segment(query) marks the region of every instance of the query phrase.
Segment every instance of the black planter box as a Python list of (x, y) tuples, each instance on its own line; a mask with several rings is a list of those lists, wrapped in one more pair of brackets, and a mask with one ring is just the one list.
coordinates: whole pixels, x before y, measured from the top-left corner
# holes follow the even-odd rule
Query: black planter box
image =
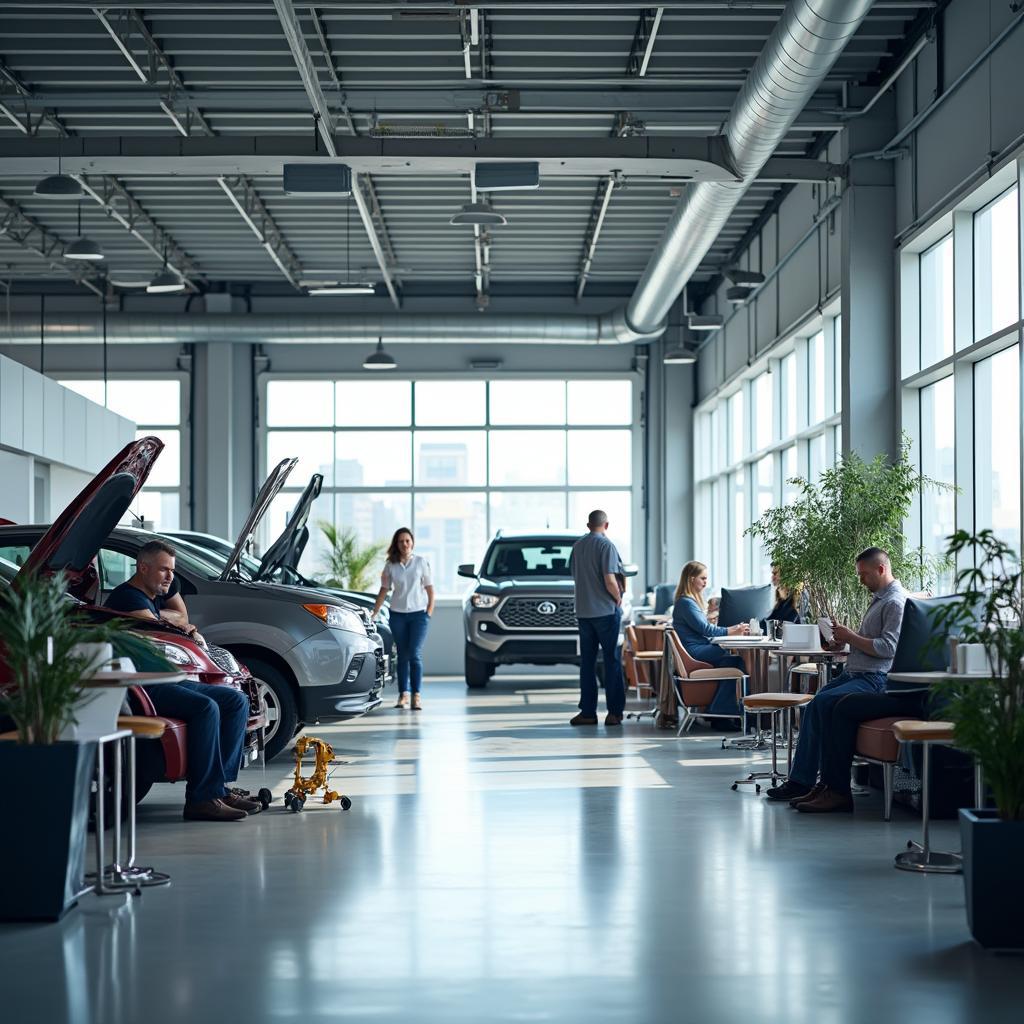
[(961, 809), (959, 814), (962, 846), (967, 919), (972, 936), (983, 948), (997, 950), (1024, 951), (1024, 877), (1021, 873), (1021, 866), (1024, 862), (1024, 822), (1003, 822), (995, 810), (977, 810)]
[(94, 772), (96, 744), (92, 742), (62, 742), (48, 746), (21, 745), (8, 741), (0, 743), (0, 856), (0, 920), (58, 920), (73, 905), (82, 886), (91, 784)]

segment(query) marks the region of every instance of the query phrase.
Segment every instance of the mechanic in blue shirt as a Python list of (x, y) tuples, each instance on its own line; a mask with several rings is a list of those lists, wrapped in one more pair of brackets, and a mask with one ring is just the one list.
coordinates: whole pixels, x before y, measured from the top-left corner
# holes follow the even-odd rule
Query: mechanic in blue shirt
[(606, 711), (605, 726), (621, 726), (625, 702), (625, 686), (618, 650), (622, 613), (621, 608), (623, 588), (620, 584), (623, 568), (618, 551), (607, 535), (609, 520), (605, 511), (593, 510), (588, 517), (588, 534), (574, 544), (569, 565), (574, 579), (575, 608), (579, 627), (580, 681), (581, 694), (578, 714), (569, 721), (574, 726), (597, 724), (598, 687), (596, 669), (598, 648), (603, 652)]
[[(248, 697), (232, 687), (189, 682), (151, 687), (147, 693), (158, 715), (185, 721), (187, 726), (187, 783), (183, 816), (187, 820), (224, 821), (240, 820), (262, 808), (260, 804), (230, 792), (227, 784), (235, 780), (239, 771), (249, 710)], [(105, 603), (106, 607), (142, 619), (162, 619), (180, 627), (194, 637), (199, 635), (189, 621), (180, 595), (175, 603), (170, 592), (174, 583), (175, 552), (171, 544), (154, 539), (138, 550), (135, 575), (112, 591)]]
[[(681, 643), (691, 657), (715, 667), (728, 667), (737, 668), (746, 673), (745, 664), (740, 657), (727, 654), (725, 650), (711, 642), (714, 637), (750, 633), (748, 624), (739, 624), (727, 628), (714, 625), (706, 617), (703, 593), (708, 583), (708, 570), (706, 565), (697, 561), (690, 561), (684, 566), (676, 589), (672, 625)], [(741, 717), (741, 712), (737, 698), (735, 680), (726, 680), (719, 683), (715, 697), (708, 709), (708, 714)]]

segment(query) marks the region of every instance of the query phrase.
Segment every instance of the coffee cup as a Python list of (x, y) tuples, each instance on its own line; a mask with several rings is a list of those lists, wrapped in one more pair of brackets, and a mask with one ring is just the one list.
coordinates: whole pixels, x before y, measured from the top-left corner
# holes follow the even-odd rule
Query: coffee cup
[(957, 648), (957, 669), (958, 673), (978, 674), (985, 673), (989, 668), (985, 644), (959, 644)]

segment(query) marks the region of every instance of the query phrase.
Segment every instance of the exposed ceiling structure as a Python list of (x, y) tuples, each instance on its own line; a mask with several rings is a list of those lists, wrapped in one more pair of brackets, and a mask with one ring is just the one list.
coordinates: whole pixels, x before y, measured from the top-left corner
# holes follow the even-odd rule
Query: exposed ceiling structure
[[(144, 6), (7, 3), (0, 5), (0, 280), (93, 288), (143, 285), (165, 262), (197, 290), (214, 287), (295, 293), (315, 284), (369, 282), (399, 307), (403, 294), (504, 295), (621, 296), (631, 293), (683, 192), (696, 174), (728, 173), (728, 154), (715, 146), (726, 115), (786, 5), (778, 0), (688, 0), (649, 7), (607, 3), (406, 3), (164, 2)], [(847, 86), (877, 83), (897, 62), (936, 3), (878, 0), (762, 174), (743, 196), (691, 279), (698, 287), (721, 271), (734, 249), (788, 181), (829, 176), (808, 166), (841, 123)], [(509, 223), (492, 227), (452, 226), (448, 220), (463, 204), (479, 199), (469, 169), (481, 158), (542, 159), (540, 189), (486, 196)], [(356, 171), (353, 200), (285, 196), (278, 167), (284, 157), (329, 161), (334, 153)], [(39, 177), (57, 172), (58, 159), (85, 187), (80, 204), (33, 196)], [(81, 233), (101, 244), (103, 264), (71, 263), (61, 253)]]

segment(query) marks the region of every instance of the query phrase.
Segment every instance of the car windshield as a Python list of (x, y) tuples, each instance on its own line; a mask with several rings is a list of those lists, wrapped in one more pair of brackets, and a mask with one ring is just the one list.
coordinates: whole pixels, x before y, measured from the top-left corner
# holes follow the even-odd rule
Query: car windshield
[(0, 581), (7, 584), (11, 583), (19, 571), (19, 567), (0, 556)]
[(562, 538), (553, 540), (498, 541), (491, 547), (483, 572), (484, 576), (570, 577), (569, 560), (575, 539)]
[(226, 559), (220, 559), (211, 552), (195, 547), (179, 538), (169, 537), (160, 537), (175, 548), (176, 556), (176, 561), (179, 565), (195, 575), (208, 580), (215, 580), (219, 578), (223, 569)]

